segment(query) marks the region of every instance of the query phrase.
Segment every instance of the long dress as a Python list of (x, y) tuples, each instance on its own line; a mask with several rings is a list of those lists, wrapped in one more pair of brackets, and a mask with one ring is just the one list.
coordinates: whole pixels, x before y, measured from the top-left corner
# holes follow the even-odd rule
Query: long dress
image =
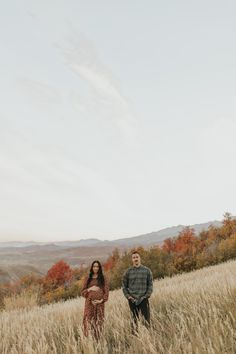
[[(87, 337), (90, 329), (92, 334), (96, 339), (99, 339), (103, 327), (104, 321), (104, 313), (105, 307), (104, 303), (108, 300), (109, 292), (109, 288), (108, 283), (105, 277), (105, 282), (103, 287), (98, 285), (98, 280), (94, 277), (90, 282), (87, 289), (87, 283), (88, 277), (86, 277), (84, 281), (81, 293), (82, 296), (85, 297), (85, 302), (83, 322), (84, 333)], [(99, 287), (99, 291), (89, 291), (88, 293), (88, 289), (94, 285)], [(103, 299), (102, 303), (94, 305), (92, 303), (93, 300), (100, 300)]]

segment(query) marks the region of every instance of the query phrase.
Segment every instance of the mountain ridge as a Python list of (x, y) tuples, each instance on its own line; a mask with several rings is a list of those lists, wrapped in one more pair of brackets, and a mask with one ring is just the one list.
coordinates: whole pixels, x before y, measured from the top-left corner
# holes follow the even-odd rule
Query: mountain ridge
[[(176, 225), (178, 226), (169, 227), (156, 231), (132, 237), (108, 241), (109, 240), (89, 239), (84, 239), (72, 241), (47, 242), (27, 241), (28, 242), (20, 241), (0, 242), (0, 284), (7, 281), (11, 281), (15, 280), (21, 276), (29, 274), (29, 273), (38, 275), (45, 274), (52, 265), (62, 259), (72, 267), (81, 267), (88, 266), (95, 258), (103, 262), (109, 257), (115, 248), (119, 248), (122, 251), (135, 247), (142, 246), (147, 248), (157, 244), (161, 245), (164, 240), (168, 238), (177, 236), (186, 226), (184, 225)], [(210, 225), (217, 226), (223, 225), (220, 221), (212, 221), (205, 223), (190, 225), (189, 227), (194, 228), (197, 234), (203, 230), (208, 229)]]
[(207, 229), (210, 225), (217, 226), (221, 226), (222, 222), (215, 220), (210, 222), (196, 224), (192, 225), (180, 225), (165, 228), (160, 230), (147, 233), (135, 236), (120, 238), (113, 240), (101, 240), (97, 238), (82, 239), (69, 241), (51, 241), (47, 242), (33, 241), (0, 241), (0, 248), (13, 248), (45, 246), (50, 246), (66, 248), (75, 247), (87, 247), (115, 245), (120, 246), (129, 246), (138, 244), (143, 245), (150, 245), (154, 243), (158, 243), (163, 242), (165, 238), (177, 236), (178, 233), (188, 226), (195, 229), (196, 233), (200, 233), (203, 229)]

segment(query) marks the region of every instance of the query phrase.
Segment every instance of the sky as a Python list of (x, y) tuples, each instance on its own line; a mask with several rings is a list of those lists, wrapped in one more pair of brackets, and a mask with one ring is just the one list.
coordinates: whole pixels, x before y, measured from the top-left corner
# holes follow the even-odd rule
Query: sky
[(236, 144), (236, 26), (235, 17), (236, 5), (235, 1), (199, 0), (144, 1), (138, 0), (88, 0), (9, 0), (0, 4), (0, 20), (2, 29), (0, 33), (0, 89), (1, 93), (0, 116), (0, 241), (53, 241), (95, 238), (112, 240), (117, 238), (134, 236), (181, 224), (188, 225), (221, 219), (227, 210), (235, 216)]

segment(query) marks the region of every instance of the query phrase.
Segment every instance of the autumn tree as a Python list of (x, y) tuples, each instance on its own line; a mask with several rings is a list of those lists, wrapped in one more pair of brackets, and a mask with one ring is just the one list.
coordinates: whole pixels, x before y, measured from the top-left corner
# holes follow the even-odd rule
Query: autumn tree
[(69, 285), (73, 277), (73, 272), (71, 268), (65, 261), (61, 260), (55, 264), (49, 269), (45, 278), (45, 280), (46, 284), (50, 284), (51, 288), (56, 288), (62, 286), (64, 286)]
[(175, 240), (172, 238), (168, 238), (164, 240), (162, 247), (163, 250), (170, 254), (171, 253), (175, 251)]
[(103, 265), (104, 270), (107, 271), (112, 270), (115, 266), (119, 260), (120, 258), (120, 252), (118, 248), (115, 248), (112, 253), (108, 258), (107, 260)]
[(222, 222), (223, 225), (222, 226), (220, 229), (220, 234), (221, 238), (226, 239), (232, 235), (232, 234), (236, 232), (236, 219), (228, 212), (227, 212), (223, 215), (224, 217), (224, 218)]
[(195, 231), (193, 228), (187, 227), (180, 232), (176, 240), (175, 239), (174, 251), (179, 253), (192, 253), (196, 240)]

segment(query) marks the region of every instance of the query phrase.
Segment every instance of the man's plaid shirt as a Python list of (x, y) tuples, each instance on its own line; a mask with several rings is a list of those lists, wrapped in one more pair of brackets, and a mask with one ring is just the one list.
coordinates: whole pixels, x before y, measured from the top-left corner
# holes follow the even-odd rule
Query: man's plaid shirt
[(153, 290), (153, 279), (151, 270), (148, 267), (141, 265), (138, 267), (134, 267), (136, 266), (131, 267), (125, 272), (123, 276), (122, 289), (125, 296), (127, 299), (130, 295), (136, 299), (140, 299), (143, 297), (149, 298)]

